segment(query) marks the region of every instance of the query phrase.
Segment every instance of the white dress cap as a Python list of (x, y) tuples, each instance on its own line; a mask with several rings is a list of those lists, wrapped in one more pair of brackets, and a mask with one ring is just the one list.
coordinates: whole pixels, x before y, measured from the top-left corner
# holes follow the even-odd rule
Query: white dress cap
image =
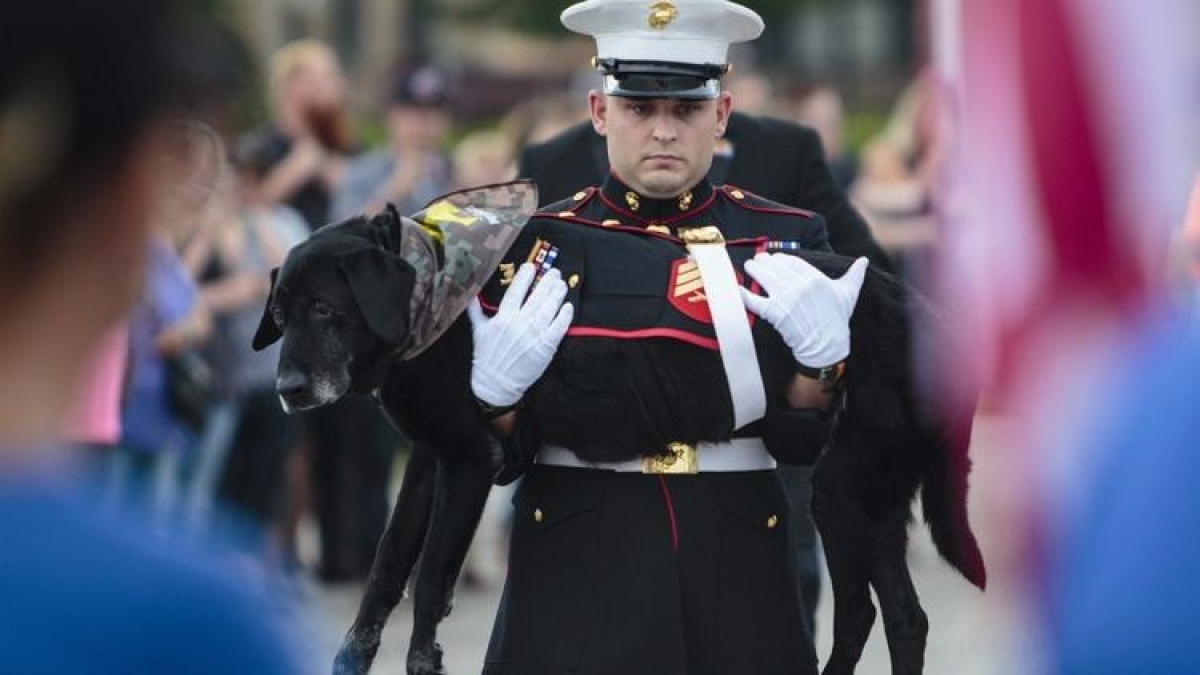
[(561, 21), (569, 30), (594, 37), (596, 41), (598, 59), (722, 65), (726, 64), (729, 44), (753, 40), (763, 32), (764, 24), (760, 16), (749, 8), (724, 0), (587, 0), (571, 6), (562, 12)]

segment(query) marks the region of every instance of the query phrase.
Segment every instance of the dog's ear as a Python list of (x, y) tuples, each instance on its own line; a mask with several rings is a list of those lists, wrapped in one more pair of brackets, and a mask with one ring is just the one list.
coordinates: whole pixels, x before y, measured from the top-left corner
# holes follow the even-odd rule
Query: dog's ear
[(364, 319), (373, 333), (390, 344), (394, 344), (406, 337), (409, 326), (409, 303), (414, 286), (415, 272), (411, 266), (400, 257), (382, 249), (372, 248), (353, 252), (340, 260), (340, 268)]
[(255, 351), (259, 351), (274, 343), (282, 337), (282, 333), (273, 318), (270, 310), (274, 297), (279, 268), (275, 268), (270, 271), (270, 290), (266, 299), (262, 317), (258, 328), (252, 340), (252, 347)]

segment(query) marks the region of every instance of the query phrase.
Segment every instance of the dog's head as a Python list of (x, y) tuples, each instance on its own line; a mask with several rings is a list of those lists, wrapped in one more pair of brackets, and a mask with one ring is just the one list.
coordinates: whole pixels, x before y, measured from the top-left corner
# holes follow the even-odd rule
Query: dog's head
[(368, 392), (377, 387), (386, 369), (386, 360), (406, 337), (409, 329), (409, 302), (416, 274), (412, 266), (385, 246), (387, 237), (400, 236), (395, 212), (388, 210), (372, 218), (353, 218), (321, 228), (312, 237), (289, 252), (281, 268), (271, 273), (271, 289), (252, 347), (258, 351), (282, 339), (276, 385), (285, 410), (302, 410), (332, 403), (349, 391)]
[(291, 251), (272, 279), (271, 291), (253, 345), (257, 351), (282, 339), (276, 387), (286, 410), (299, 410), (331, 403), (349, 391), (366, 393), (378, 388), (387, 373), (389, 359), (415, 359), (448, 329), (484, 285), (537, 206), (537, 189), (529, 180), (509, 183), (461, 190), (433, 202), (419, 213), (404, 219), (392, 206), (372, 218), (356, 217), (320, 228), (311, 238)]

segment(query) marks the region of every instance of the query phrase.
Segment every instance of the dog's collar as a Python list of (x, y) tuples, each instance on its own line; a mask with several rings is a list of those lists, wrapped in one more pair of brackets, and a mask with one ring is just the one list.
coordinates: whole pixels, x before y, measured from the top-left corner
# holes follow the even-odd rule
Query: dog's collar
[(402, 218), (401, 256), (416, 272), (409, 310), (409, 335), (397, 350), (402, 360), (417, 356), (445, 332), (492, 276), (501, 260), (537, 207), (537, 187), (532, 181), (517, 181), (455, 192), (438, 199), (410, 218)]

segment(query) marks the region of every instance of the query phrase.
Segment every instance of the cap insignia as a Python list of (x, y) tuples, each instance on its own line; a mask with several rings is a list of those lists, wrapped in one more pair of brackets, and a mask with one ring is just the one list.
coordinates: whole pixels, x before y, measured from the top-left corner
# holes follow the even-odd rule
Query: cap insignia
[(648, 21), (650, 27), (656, 30), (664, 30), (678, 15), (678, 10), (674, 4), (668, 0), (656, 2), (652, 5)]

